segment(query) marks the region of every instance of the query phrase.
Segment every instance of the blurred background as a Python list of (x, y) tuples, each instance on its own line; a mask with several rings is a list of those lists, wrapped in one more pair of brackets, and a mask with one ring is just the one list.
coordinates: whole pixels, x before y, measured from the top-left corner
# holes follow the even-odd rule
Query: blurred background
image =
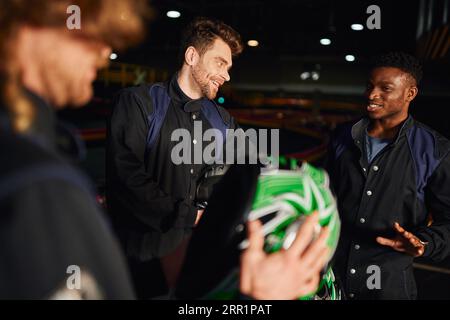
[[(364, 94), (369, 61), (372, 56), (392, 51), (403, 51), (416, 55), (424, 63), (424, 77), (419, 94), (409, 110), (415, 118), (450, 138), (450, 0), (367, 1), (363, 0), (283, 0), (273, 1), (251, 0), (153, 0), (154, 18), (148, 23), (148, 39), (138, 47), (126, 52), (113, 52), (110, 67), (100, 73), (95, 86), (95, 97), (87, 108), (63, 111), (59, 115), (61, 119), (73, 123), (88, 147), (82, 165), (97, 184), (100, 202), (104, 191), (106, 119), (110, 113), (113, 95), (122, 88), (146, 82), (151, 83), (167, 80), (177, 69), (178, 47), (182, 28), (196, 16), (219, 18), (239, 31), (247, 47), (231, 68), (231, 81), (222, 88), (216, 100), (230, 112), (244, 128), (280, 128), (280, 154), (292, 156), (320, 166), (325, 156), (329, 132), (339, 123), (358, 119), (364, 114), (365, 104)], [(450, 299), (450, 260), (439, 264), (418, 260), (415, 266), (420, 299)], [(374, 17), (379, 7), (379, 21)]]

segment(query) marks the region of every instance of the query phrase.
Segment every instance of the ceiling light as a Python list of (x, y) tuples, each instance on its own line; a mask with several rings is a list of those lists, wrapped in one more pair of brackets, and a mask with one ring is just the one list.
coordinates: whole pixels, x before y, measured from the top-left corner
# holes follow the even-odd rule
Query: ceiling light
[(355, 61), (355, 56), (353, 55), (346, 55), (345, 57), (346, 61), (351, 62)]
[(364, 29), (363, 25), (361, 24), (352, 24), (351, 27), (352, 30), (356, 31), (360, 31)]
[(320, 75), (317, 71), (313, 71), (311, 74), (311, 76), (312, 80), (317, 81), (320, 79)]
[(181, 15), (182, 14), (178, 11), (172, 10), (167, 12), (167, 17), (172, 18), (179, 18)]
[(111, 53), (110, 56), (110, 60), (116, 60), (118, 57), (119, 56), (115, 53)]
[(304, 72), (302, 73), (301, 73), (300, 77), (302, 80), (306, 80), (311, 76), (310, 72)]
[(260, 43), (256, 40), (250, 40), (247, 42), (248, 46), (253, 47), (257, 47), (259, 44)]
[(331, 44), (331, 40), (327, 38), (324, 38), (320, 39), (320, 42), (321, 44), (326, 46)]

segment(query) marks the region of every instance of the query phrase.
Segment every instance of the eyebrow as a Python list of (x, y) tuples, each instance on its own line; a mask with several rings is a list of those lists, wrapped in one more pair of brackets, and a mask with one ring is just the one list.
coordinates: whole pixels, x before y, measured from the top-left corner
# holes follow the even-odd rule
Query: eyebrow
[[(379, 82), (376, 84), (383, 85), (395, 85), (395, 83), (383, 80)], [(369, 78), (368, 83), (373, 84), (374, 84), (374, 82), (371, 78), (370, 80)]]

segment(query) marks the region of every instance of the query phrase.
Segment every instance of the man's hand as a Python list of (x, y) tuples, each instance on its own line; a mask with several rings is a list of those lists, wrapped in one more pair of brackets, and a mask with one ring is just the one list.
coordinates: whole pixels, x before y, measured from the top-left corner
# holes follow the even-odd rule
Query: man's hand
[(413, 234), (403, 229), (397, 222), (394, 224), (394, 228), (397, 234), (393, 239), (390, 239), (382, 237), (377, 237), (376, 240), (379, 244), (390, 247), (397, 251), (406, 253), (414, 257), (419, 257), (423, 255), (425, 250), (425, 244), (418, 238)]
[(198, 210), (197, 213), (197, 217), (195, 222), (195, 226), (197, 226), (204, 212), (203, 208), (202, 210)]
[(266, 254), (263, 249), (264, 239), (261, 222), (257, 221), (248, 222), (248, 232), (249, 246), (241, 257), (240, 289), (242, 293), (256, 299), (268, 300), (273, 299), (292, 300), (311, 293), (317, 289), (320, 279), (320, 272), (326, 264), (329, 252), (326, 242), (328, 229), (323, 229), (319, 237), (311, 243), (315, 227), (318, 222), (318, 213), (307, 218), (300, 229), (295, 240), (289, 249), (270, 254)]

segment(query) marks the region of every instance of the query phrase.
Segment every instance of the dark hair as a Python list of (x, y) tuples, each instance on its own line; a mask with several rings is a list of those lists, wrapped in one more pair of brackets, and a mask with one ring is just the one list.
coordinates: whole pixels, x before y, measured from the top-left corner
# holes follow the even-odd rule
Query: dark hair
[(198, 17), (193, 20), (186, 28), (182, 35), (179, 57), (180, 64), (182, 65), (184, 61), (184, 55), (188, 46), (193, 46), (202, 54), (209, 49), (217, 38), (221, 39), (230, 47), (233, 57), (238, 56), (243, 50), (243, 46), (240, 34), (231, 27), (219, 20), (202, 17)]
[(377, 57), (372, 61), (371, 71), (372, 70), (379, 67), (394, 67), (399, 69), (409, 74), (415, 80), (417, 85), (419, 84), (422, 78), (423, 73), (421, 64), (418, 59), (411, 55), (403, 52), (391, 52)]

